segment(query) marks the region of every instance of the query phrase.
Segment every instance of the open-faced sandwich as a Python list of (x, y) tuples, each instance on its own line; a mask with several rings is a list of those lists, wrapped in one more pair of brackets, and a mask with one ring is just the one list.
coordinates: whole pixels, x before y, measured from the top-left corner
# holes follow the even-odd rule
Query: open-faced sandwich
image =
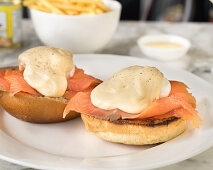
[(71, 110), (81, 113), (81, 116), (87, 130), (101, 138), (108, 141), (136, 145), (153, 144), (167, 141), (177, 136), (186, 130), (187, 126), (187, 121), (189, 121), (192, 126), (199, 127), (199, 123), (201, 120), (196, 111), (196, 101), (192, 94), (188, 92), (187, 87), (184, 83), (175, 81), (168, 81), (159, 70), (154, 67), (131, 66), (123, 69), (114, 74), (111, 78), (94, 87), (90, 87), (83, 91), (78, 92), (73, 96), (71, 98), (64, 112), (64, 118)]
[(19, 67), (1, 68), (0, 71), (0, 105), (8, 112), (15, 117), (29, 122), (38, 123), (47, 123), (58, 122), (71, 119), (80, 115), (74, 111), (70, 111), (65, 119), (63, 119), (63, 112), (69, 100), (74, 94), (94, 87), (101, 82), (101, 81), (84, 73), (82, 69), (77, 68), (73, 63), (73, 58), (72, 53), (64, 49), (44, 46), (32, 48), (19, 55)]

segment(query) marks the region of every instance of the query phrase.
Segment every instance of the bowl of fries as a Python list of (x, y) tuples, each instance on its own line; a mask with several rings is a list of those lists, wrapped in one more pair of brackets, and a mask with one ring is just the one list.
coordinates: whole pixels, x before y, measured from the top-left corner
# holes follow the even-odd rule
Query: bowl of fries
[(47, 0), (24, 0), (23, 3), (30, 9), (32, 21), (36, 32), (39, 38), (45, 45), (68, 49), (74, 53), (92, 53), (103, 49), (106, 45), (111, 39), (116, 30), (120, 18), (121, 6), (119, 2), (112, 0)]

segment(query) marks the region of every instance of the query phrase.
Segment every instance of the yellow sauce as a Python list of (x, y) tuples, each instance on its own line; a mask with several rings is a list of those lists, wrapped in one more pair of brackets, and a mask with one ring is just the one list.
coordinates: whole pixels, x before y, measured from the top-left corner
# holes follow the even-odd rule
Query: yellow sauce
[(71, 71), (74, 68), (73, 63), (72, 53), (64, 49), (58, 48), (49, 47), (45, 46), (40, 46), (42, 47), (38, 47), (30, 49), (20, 54), (19, 59), (19, 66), (20, 70), (24, 70), (24, 78), (27, 83), (32, 87), (45, 96), (52, 97), (59, 97), (63, 96), (67, 88), (67, 83), (66, 74)]
[(171, 42), (147, 42), (149, 43), (145, 43), (145, 45), (150, 47), (157, 48), (166, 48), (169, 49), (180, 48), (184, 45), (180, 44)]
[(115, 109), (117, 108), (123, 111), (130, 113), (139, 113), (149, 105), (152, 101), (161, 97), (162, 88), (164, 89), (162, 94), (168, 96), (170, 89), (170, 84), (168, 80), (164, 78), (164, 76), (159, 70), (154, 67), (150, 67), (148, 66), (144, 67), (140, 66), (133, 66), (121, 70), (116, 73), (109, 79), (99, 85), (92, 91), (91, 96), (91, 100), (93, 104), (98, 107), (106, 110)]

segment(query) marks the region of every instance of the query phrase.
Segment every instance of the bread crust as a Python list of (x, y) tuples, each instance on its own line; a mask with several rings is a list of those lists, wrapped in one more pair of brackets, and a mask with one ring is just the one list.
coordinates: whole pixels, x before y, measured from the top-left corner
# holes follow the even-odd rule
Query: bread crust
[(85, 125), (85, 129), (91, 132), (97, 136), (107, 141), (120, 143), (132, 145), (136, 145), (155, 144), (168, 141), (169, 140), (179, 135), (185, 131), (187, 127), (187, 125), (186, 121), (180, 118), (174, 118), (167, 120), (159, 120), (155, 122), (150, 125), (150, 121), (148, 119), (144, 122), (143, 120), (141, 124), (137, 119), (135, 122), (132, 120), (128, 120), (122, 121), (124, 120), (112, 121), (112, 122), (95, 118), (94, 117), (83, 114), (81, 114), (81, 117)]
[(66, 99), (62, 98), (37, 97), (31, 95), (26, 93), (20, 92), (14, 95), (13, 96), (10, 92), (0, 91), (0, 105), (9, 113), (13, 116), (17, 118), (28, 122), (37, 123), (51, 123), (60, 122), (72, 119), (77, 117), (81, 115), (80, 114), (76, 112), (72, 111), (67, 115), (65, 119), (63, 119), (63, 112), (66, 106), (68, 101)]

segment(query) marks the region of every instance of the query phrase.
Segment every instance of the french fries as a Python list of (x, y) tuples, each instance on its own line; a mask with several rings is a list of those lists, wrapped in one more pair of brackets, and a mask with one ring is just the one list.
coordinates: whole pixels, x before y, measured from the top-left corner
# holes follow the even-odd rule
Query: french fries
[(59, 14), (64, 15), (92, 15), (99, 14), (107, 12), (111, 11), (110, 10), (102, 1), (103, 0), (23, 0), (23, 5), (29, 8), (30, 8), (46, 12), (51, 13)]

